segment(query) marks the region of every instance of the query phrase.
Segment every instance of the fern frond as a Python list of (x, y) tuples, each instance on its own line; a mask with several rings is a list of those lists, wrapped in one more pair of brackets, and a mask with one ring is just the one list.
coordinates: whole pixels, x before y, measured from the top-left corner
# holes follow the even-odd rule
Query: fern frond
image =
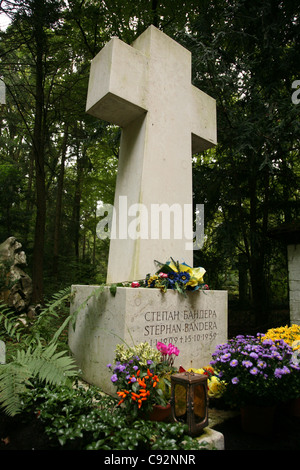
[[(53, 320), (66, 315), (64, 314), (62, 315), (66, 302), (70, 300), (71, 291), (71, 287), (67, 287), (53, 295), (53, 302), (47, 303), (38, 316), (35, 320), (33, 324), (30, 329), (30, 334), (23, 340), (26, 341), (27, 346), (35, 344), (41, 339), (47, 343), (50, 341), (53, 322)], [(61, 326), (55, 334), (55, 341), (57, 341), (59, 337), (63, 330)], [(51, 342), (54, 340), (52, 338)]]
[(71, 288), (70, 286), (54, 294), (53, 295), (51, 301), (46, 303), (45, 306), (40, 313), (38, 318), (37, 320), (37, 324), (41, 323), (44, 319), (44, 317), (48, 317), (52, 315), (52, 316), (56, 317), (58, 316), (57, 309), (62, 305), (68, 300), (69, 300), (71, 293)]
[(67, 383), (68, 379), (77, 376), (77, 371), (76, 366), (72, 358), (68, 356), (66, 351), (56, 352), (57, 345), (53, 343), (46, 347), (40, 344), (33, 349), (29, 348), (26, 350), (18, 350), (13, 361), (0, 367), (0, 402), (8, 414), (13, 415), (17, 414), (21, 408), (21, 395), (30, 384), (30, 378), (37, 378), (39, 381), (58, 385)]
[(26, 388), (31, 385), (29, 379), (30, 375), (30, 371), (23, 365), (19, 364), (16, 362), (3, 365), (1, 365), (0, 370), (0, 399), (1, 407), (3, 407), (8, 415), (13, 416), (19, 412), (21, 408), (21, 395), (25, 392)]
[(51, 301), (46, 302), (43, 310), (47, 310), (51, 311), (54, 310), (69, 298), (71, 294), (71, 286), (67, 286), (67, 287), (53, 294), (50, 300)]
[(5, 303), (1, 302), (0, 303), (0, 326), (1, 324), (0, 336), (4, 337), (7, 336), (11, 338), (13, 338), (19, 341), (21, 333), (20, 329), (20, 325), (16, 320), (16, 316), (15, 312), (10, 309)]
[(24, 364), (29, 371), (31, 376), (50, 384), (61, 384), (65, 383), (68, 377), (74, 377), (76, 374), (76, 367), (73, 359), (69, 356), (68, 356), (66, 351), (56, 352), (57, 347), (56, 343), (52, 343), (46, 347), (39, 345), (33, 350), (30, 348), (25, 351), (17, 351), (16, 360), (17, 363)]
[(35, 361), (35, 369), (33, 370), (33, 374), (38, 376), (39, 379), (47, 383), (52, 384), (61, 384), (65, 383), (68, 377), (74, 377), (77, 373), (76, 367), (74, 361), (71, 357), (67, 355), (66, 351), (56, 352), (57, 346), (54, 342), (45, 349), (40, 352), (37, 348), (34, 352), (33, 357)]
[(70, 357), (66, 351), (57, 351), (58, 346), (57, 342), (60, 335), (73, 315), (66, 318), (49, 343), (45, 345), (49, 340), (49, 335), (48, 328), (54, 317), (59, 317), (67, 301), (70, 300), (71, 288), (68, 287), (53, 295), (51, 303), (47, 304), (31, 327), (27, 330), (23, 330), (16, 321), (16, 315), (4, 304), (0, 304), (0, 335), (13, 337), (20, 341), (19, 345), (20, 349), (16, 350), (14, 356), (9, 363), (0, 366), (0, 406), (3, 407), (6, 413), (13, 416), (22, 410), (21, 396), (31, 384), (31, 378), (51, 385), (63, 385), (68, 383), (69, 379), (77, 377), (78, 373), (74, 360)]

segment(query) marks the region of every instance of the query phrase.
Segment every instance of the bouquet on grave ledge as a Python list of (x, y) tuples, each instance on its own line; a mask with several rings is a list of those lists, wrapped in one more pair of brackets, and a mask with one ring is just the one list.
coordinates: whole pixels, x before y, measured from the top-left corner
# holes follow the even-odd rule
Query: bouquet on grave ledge
[(171, 257), (171, 260), (165, 263), (161, 263), (157, 261), (154, 262), (159, 268), (155, 275), (147, 274), (145, 282), (145, 286), (149, 288), (158, 288), (165, 292), (169, 289), (175, 290), (182, 294), (186, 295), (186, 291), (195, 291), (201, 289), (208, 290), (208, 285), (204, 283), (203, 278), (206, 271), (201, 267), (193, 268), (184, 263), (175, 262)]
[(258, 405), (264, 406), (276, 405), (297, 397), (299, 393), (300, 381), (300, 371), (299, 360), (296, 360), (291, 346), (281, 339), (275, 340), (266, 337), (259, 333), (255, 336), (247, 335), (239, 335), (224, 344), (218, 345), (213, 355), (213, 360), (209, 363), (213, 366), (219, 377), (225, 384), (224, 392), (222, 396), (225, 402), (233, 406)]
[(129, 415), (133, 417), (141, 416), (146, 418), (151, 412), (154, 405), (166, 406), (170, 400), (171, 388), (171, 376), (176, 370), (174, 367), (174, 358), (179, 355), (179, 350), (172, 344), (166, 345), (158, 341), (156, 349), (152, 347), (146, 342), (133, 347), (128, 347), (118, 344), (115, 353), (115, 363), (107, 366), (112, 372), (111, 380), (117, 390), (117, 394), (120, 399), (118, 405), (125, 407)]

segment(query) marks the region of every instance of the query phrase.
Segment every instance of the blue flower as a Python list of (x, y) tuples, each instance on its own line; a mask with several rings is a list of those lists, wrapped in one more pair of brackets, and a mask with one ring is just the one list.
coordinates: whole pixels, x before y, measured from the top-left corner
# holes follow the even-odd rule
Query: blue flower
[(231, 381), (234, 385), (239, 383), (239, 381), (238, 377), (234, 377), (234, 379), (233, 377)]
[(186, 284), (190, 279), (190, 274), (187, 272), (180, 272), (178, 275), (178, 280), (182, 282), (184, 284)]
[(113, 374), (111, 377), (111, 380), (113, 383), (117, 381), (118, 379), (117, 374)]
[(175, 283), (176, 282), (178, 281), (178, 277), (177, 273), (173, 272), (169, 273), (168, 274), (168, 280), (171, 287), (173, 287)]
[(234, 367), (238, 365), (238, 361), (235, 359), (234, 359), (230, 362), (230, 366)]

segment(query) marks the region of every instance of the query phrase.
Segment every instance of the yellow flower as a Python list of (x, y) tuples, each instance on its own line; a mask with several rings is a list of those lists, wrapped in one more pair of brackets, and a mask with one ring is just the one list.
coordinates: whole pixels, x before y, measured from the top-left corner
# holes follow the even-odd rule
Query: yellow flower
[[(206, 272), (206, 270), (205, 269), (201, 267), (193, 268), (185, 264), (179, 264), (180, 273), (181, 272), (188, 272), (190, 275), (190, 279), (187, 284), (193, 287), (197, 285), (198, 284), (203, 283), (203, 277)], [(172, 261), (170, 265), (170, 266), (174, 271), (178, 272), (176, 267), (174, 263)]]
[[(222, 395), (224, 391), (225, 385), (217, 376), (213, 375), (209, 377), (208, 378), (207, 382), (208, 388), (208, 397), (213, 398), (220, 398)], [(204, 374), (206, 373), (208, 368), (212, 373), (214, 371), (213, 370), (210, 366), (206, 368), (201, 368), (197, 369), (193, 368), (188, 369), (188, 372), (193, 372), (199, 374)]]
[(150, 286), (153, 282), (155, 286), (157, 280), (159, 279), (157, 275), (154, 275), (150, 276), (147, 280), (147, 285)]
[(198, 369), (192, 368), (190, 368), (186, 371), (195, 373), (200, 374), (204, 374), (204, 372), (205, 372), (203, 368)]
[(300, 345), (300, 325), (299, 325), (294, 324), (289, 327), (287, 324), (285, 327), (279, 327), (271, 329), (269, 329), (263, 338), (272, 339), (273, 341), (282, 339), (283, 340), (288, 344), (293, 347), (294, 350), (299, 349)]
[[(190, 272), (191, 267), (185, 264), (179, 264), (178, 262), (178, 265), (173, 262), (173, 260), (170, 260), (172, 261), (167, 263), (170, 268), (175, 272)], [(176, 268), (179, 267), (179, 270)]]
[(206, 271), (204, 268), (200, 267), (196, 268), (190, 268), (191, 272), (190, 271), (191, 277), (192, 277), (196, 279), (198, 283), (203, 283), (203, 277)]
[(205, 273), (206, 272), (204, 268), (192, 268), (194, 269), (190, 269), (190, 275), (191, 275), (190, 279), (187, 283), (186, 285), (193, 287), (197, 286), (199, 284), (203, 284), (203, 277)]
[(217, 398), (221, 397), (225, 387), (224, 383), (219, 380), (216, 376), (212, 376), (208, 384), (208, 395), (210, 398), (215, 397), (213, 398)]
[(176, 272), (188, 272), (191, 276), (196, 278), (199, 281), (197, 282), (203, 281), (203, 277), (205, 273), (206, 272), (204, 268), (201, 267), (193, 268), (185, 264), (180, 264), (178, 265), (179, 269), (179, 271), (178, 271), (177, 266), (172, 260), (169, 264), (169, 266), (172, 270)]

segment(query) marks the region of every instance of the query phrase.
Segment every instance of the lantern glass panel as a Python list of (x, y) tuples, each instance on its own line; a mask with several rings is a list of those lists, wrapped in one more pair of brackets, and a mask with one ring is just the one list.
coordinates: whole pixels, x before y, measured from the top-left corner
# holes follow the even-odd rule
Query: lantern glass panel
[(185, 419), (186, 417), (187, 407), (187, 403), (186, 388), (184, 385), (180, 384), (175, 384), (175, 418), (180, 421)]
[(206, 416), (206, 396), (205, 389), (203, 385), (198, 385), (194, 387), (194, 408), (195, 422), (198, 423), (204, 420)]

